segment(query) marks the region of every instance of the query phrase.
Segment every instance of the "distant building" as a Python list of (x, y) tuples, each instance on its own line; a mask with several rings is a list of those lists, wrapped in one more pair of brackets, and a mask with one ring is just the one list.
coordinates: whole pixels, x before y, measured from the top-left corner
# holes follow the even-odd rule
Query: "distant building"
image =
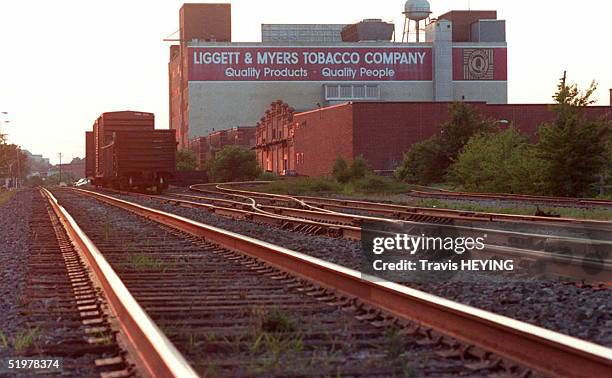
[(333, 42), (342, 42), (342, 38), (341, 33), (346, 24), (261, 24), (261, 39), (263, 43), (272, 42), (314, 42), (318, 43)]
[(78, 179), (86, 177), (85, 172), (85, 166), (86, 164), (85, 159), (73, 159), (72, 163), (59, 164), (54, 166), (50, 174), (59, 174), (60, 168), (62, 173), (63, 174), (71, 174), (74, 178)]
[(206, 136), (197, 137), (191, 140), (189, 148), (193, 151), (196, 156), (197, 169), (204, 170), (207, 161), (214, 159), (216, 154), (226, 146), (233, 145), (241, 146), (250, 148), (255, 146), (255, 134), (256, 128), (253, 126), (242, 126), (232, 128), (228, 130), (223, 130), (215, 131)]
[(52, 166), (51, 166), (49, 158), (45, 158), (40, 154), (33, 154), (27, 150), (21, 150), (27, 157), (29, 166), (29, 170), (28, 177), (35, 176), (41, 176), (43, 177), (47, 175)]

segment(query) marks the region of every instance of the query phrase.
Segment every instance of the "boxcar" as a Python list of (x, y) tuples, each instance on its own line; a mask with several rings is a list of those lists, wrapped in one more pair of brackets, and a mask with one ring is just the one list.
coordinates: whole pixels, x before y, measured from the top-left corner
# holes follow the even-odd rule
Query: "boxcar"
[(95, 159), (94, 140), (94, 136), (93, 131), (86, 131), (86, 148), (85, 171), (85, 177), (90, 178), (95, 175)]
[(175, 173), (176, 157), (176, 143), (174, 130), (154, 130), (154, 116), (150, 113), (128, 111), (103, 113), (93, 125), (93, 132), (86, 132), (86, 168), (89, 177), (94, 185), (124, 189), (143, 189), (153, 188), (158, 192), (168, 187), (168, 183)]

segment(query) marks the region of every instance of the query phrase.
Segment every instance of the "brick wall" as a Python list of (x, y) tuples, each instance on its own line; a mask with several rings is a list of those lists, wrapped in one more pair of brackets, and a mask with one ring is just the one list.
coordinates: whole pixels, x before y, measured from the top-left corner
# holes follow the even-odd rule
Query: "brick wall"
[[(542, 123), (554, 121), (556, 115), (551, 109), (551, 104), (510, 104), (506, 105), (487, 105), (481, 107), (481, 113), (495, 120), (507, 120), (514, 124), (523, 132), (530, 135), (535, 142), (536, 138), (536, 133), (537, 129)], [(593, 119), (605, 116), (612, 117), (612, 107), (608, 106), (591, 106), (585, 109), (585, 113), (586, 117)]]
[(204, 41), (231, 42), (231, 4), (197, 4), (187, 3), (182, 6), (179, 13), (180, 37), (182, 41), (187, 43), (194, 39), (198, 39)]
[(295, 169), (299, 174), (311, 176), (327, 175), (331, 173), (334, 162), (339, 157), (351, 160), (355, 157), (354, 153), (353, 126), (353, 105), (347, 103), (307, 112), (296, 114), (294, 118), (296, 126), (294, 139), (296, 160)]
[(430, 137), (439, 131), (438, 125), (448, 119), (448, 103), (356, 103), (352, 105), (354, 110), (354, 140), (355, 156), (362, 155), (375, 170), (384, 170), (393, 169), (401, 162), (403, 155), (412, 144)]
[(445, 19), (450, 21), (453, 23), (452, 28), (452, 42), (471, 42), (471, 24), (481, 19), (497, 19), (497, 12), (484, 10), (480, 11), (451, 11), (439, 16), (438, 19)]

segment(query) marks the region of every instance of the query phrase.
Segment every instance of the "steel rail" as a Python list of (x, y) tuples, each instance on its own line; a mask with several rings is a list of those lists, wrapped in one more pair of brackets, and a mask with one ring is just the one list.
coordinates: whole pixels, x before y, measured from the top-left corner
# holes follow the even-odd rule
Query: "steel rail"
[[(217, 214), (235, 214), (244, 219), (259, 219), (273, 221), (278, 221), (278, 220), (320, 227), (325, 227), (337, 229), (342, 231), (342, 236), (349, 239), (360, 240), (361, 228), (359, 227), (346, 224), (338, 224), (324, 223), (319, 221), (291, 216), (280, 215), (273, 212), (262, 209), (267, 207), (258, 206), (257, 204), (253, 204), (239, 203), (252, 209), (252, 211), (202, 203), (162, 196), (154, 195), (144, 195), (145, 197), (155, 199), (162, 201), (172, 202), (190, 207), (198, 207), (205, 208)], [(336, 218), (334, 214), (330, 214), (330, 216)], [(309, 211), (313, 213), (319, 214), (318, 212)], [(307, 209), (302, 211), (308, 212)]]
[(325, 206), (337, 208), (343, 208), (364, 210), (369, 211), (402, 215), (417, 215), (447, 217), (457, 219), (477, 221), (524, 222), (534, 222), (568, 224), (566, 223), (579, 224), (585, 226), (603, 226), (612, 227), (612, 222), (603, 220), (585, 219), (562, 217), (548, 217), (532, 215), (509, 214), (471, 211), (467, 210), (441, 209), (435, 208), (416, 207), (394, 204), (378, 203), (374, 202), (314, 197), (295, 196), (307, 203), (320, 207)]
[[(597, 245), (612, 246), (612, 241), (608, 240), (590, 239), (579, 238), (568, 236), (541, 234), (529, 232), (501, 230), (481, 227), (459, 225), (435, 224), (436, 227), (445, 228), (449, 228), (462, 231), (501, 235), (515, 236), (544, 239), (548, 241), (563, 241), (587, 245)], [(325, 213), (329, 216), (332, 214), (337, 216), (368, 221), (386, 222), (398, 225), (421, 225), (426, 223), (422, 222), (369, 216), (354, 214), (350, 214), (323, 209), (313, 206), (309, 206), (311, 211), (306, 214), (314, 216), (318, 210)], [(226, 189), (220, 184), (216, 186), (221, 190), (228, 190), (231, 192), (241, 192), (240, 197), (248, 198), (247, 193), (262, 193), (256, 192), (252, 192), (236, 189)], [(281, 196), (284, 198), (297, 200), (290, 196)], [(294, 211), (297, 209), (286, 208), (286, 211)], [(270, 194), (272, 197), (277, 195)], [(255, 199), (251, 200), (255, 203)]]
[[(304, 203), (322, 211), (330, 210), (323, 207), (325, 206), (371, 211), (376, 211), (384, 213), (394, 213), (399, 212), (400, 214), (413, 215), (436, 216), (446, 218), (475, 221), (506, 221), (515, 222), (520, 221), (567, 224), (566, 223), (578, 224), (582, 226), (603, 226), (612, 227), (612, 222), (607, 221), (561, 217), (549, 217), (513, 214), (508, 214), (484, 212), (477, 212), (465, 210), (439, 209), (406, 206), (404, 205), (380, 203), (374, 202), (306, 196), (293, 196), (283, 195), (282, 199), (291, 199), (299, 203)], [(274, 194), (240, 189), (228, 188), (229, 185), (240, 185), (246, 183), (240, 182), (235, 183), (230, 183), (216, 184), (216, 188), (222, 192), (239, 193), (243, 196), (277, 198), (278, 195)], [(199, 185), (193, 185), (189, 188), (197, 191)]]
[(198, 377), (198, 375), (175, 347), (140, 306), (104, 257), (94, 244), (80, 228), (74, 219), (59, 203), (52, 193), (45, 189), (41, 189), (74, 245), (81, 255), (84, 261), (92, 271), (103, 290), (112, 311), (117, 318), (121, 328), (131, 346), (131, 350), (135, 353), (138, 361), (151, 377), (176, 377), (181, 378)]
[[(361, 227), (346, 224), (326, 223), (320, 221), (324, 219), (330, 221), (345, 221), (349, 219), (356, 220), (348, 215), (322, 213), (309, 210), (290, 208), (279, 208), (271, 206), (258, 206), (259, 208), (276, 209), (289, 213), (290, 216), (278, 216), (274, 211), (265, 213), (201, 203), (164, 196), (145, 194), (136, 194), (140, 196), (192, 208), (204, 208), (216, 214), (223, 216), (227, 215), (235, 219), (256, 220), (269, 224), (278, 225), (278, 219), (298, 224), (317, 226), (323, 228), (329, 228), (328, 234), (354, 240), (361, 240)], [(609, 274), (612, 270), (612, 260), (601, 260), (584, 257), (578, 258), (548, 251), (532, 250), (493, 244), (485, 244), (486, 249), (480, 252), (493, 256), (499, 254), (520, 259), (550, 261), (546, 266), (547, 272), (561, 277), (584, 278), (584, 268), (590, 268), (594, 271), (589, 277), (589, 281), (610, 283)], [(251, 208), (251, 204), (233, 201), (221, 200), (223, 204), (229, 202)], [(202, 198), (212, 201), (219, 200), (215, 198), (184, 195), (179, 196)], [(310, 220), (299, 217), (311, 216), (319, 220)], [(389, 232), (390, 236), (396, 235)], [(292, 219), (291, 215), (297, 217)]]
[(489, 312), (471, 307), (374, 277), (366, 276), (359, 272), (275, 245), (185, 218), (105, 195), (80, 189), (72, 189), (78, 192), (176, 229), (208, 240), (229, 249), (252, 256), (293, 275), (348, 296), (359, 298), (362, 302), (378, 308), (401, 319), (417, 322), (468, 343), (495, 353), (548, 375), (566, 377), (584, 377), (609, 376), (612, 371), (612, 349)]

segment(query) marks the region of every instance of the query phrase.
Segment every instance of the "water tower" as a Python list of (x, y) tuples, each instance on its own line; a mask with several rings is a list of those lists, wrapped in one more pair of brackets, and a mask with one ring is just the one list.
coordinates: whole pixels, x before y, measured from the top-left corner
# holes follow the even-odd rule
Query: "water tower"
[(404, 27), (402, 39), (402, 42), (408, 42), (408, 40), (410, 25), (411, 20), (415, 21), (416, 25), (416, 42), (420, 42), (420, 29), (419, 27), (420, 21), (428, 19), (431, 13), (429, 1), (425, 0), (407, 0), (405, 4), (404, 12), (403, 13), (405, 17), (404, 22)]

